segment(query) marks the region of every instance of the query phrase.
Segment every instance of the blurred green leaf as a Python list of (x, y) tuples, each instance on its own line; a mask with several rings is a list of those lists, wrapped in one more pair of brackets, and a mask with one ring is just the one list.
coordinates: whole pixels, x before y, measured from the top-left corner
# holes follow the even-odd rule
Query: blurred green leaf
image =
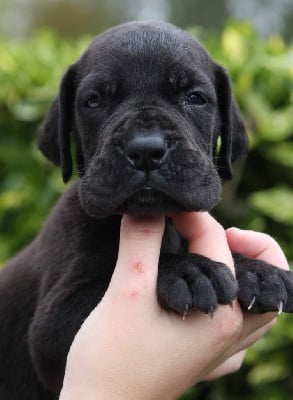
[(278, 186), (270, 189), (253, 193), (249, 198), (250, 203), (258, 210), (262, 213), (275, 220), (284, 224), (293, 225), (293, 190), (287, 187), (282, 186)]
[(288, 376), (288, 372), (285, 367), (282, 363), (278, 364), (275, 359), (273, 364), (258, 364), (251, 370), (249, 375), (248, 376), (249, 381), (252, 386), (254, 386), (266, 383), (285, 378)]
[(276, 146), (269, 149), (266, 154), (268, 158), (286, 167), (293, 168), (293, 142), (283, 142), (285, 143), (280, 143)]

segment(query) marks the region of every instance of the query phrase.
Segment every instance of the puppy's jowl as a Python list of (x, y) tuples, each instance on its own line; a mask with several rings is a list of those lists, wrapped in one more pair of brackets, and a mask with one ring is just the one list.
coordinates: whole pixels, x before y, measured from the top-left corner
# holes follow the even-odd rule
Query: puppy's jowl
[[(0, 274), (0, 398), (4, 400), (56, 400), (62, 384), (67, 354), (74, 336), (86, 317), (101, 299), (111, 278), (117, 255), (121, 214), (126, 213), (140, 215), (157, 215), (176, 210), (195, 211), (211, 210), (221, 199), (221, 180), (232, 178), (231, 163), (247, 153), (247, 136), (237, 105), (231, 92), (231, 84), (224, 69), (214, 62), (200, 44), (188, 34), (171, 25), (163, 23), (139, 23), (133, 22), (110, 29), (95, 39), (77, 62), (69, 67), (62, 80), (59, 93), (53, 102), (38, 138), (39, 147), (47, 158), (60, 166), (64, 181), (68, 181), (72, 172), (71, 140), (75, 141), (78, 178), (59, 201), (39, 234), (32, 243), (10, 261)], [(237, 296), (242, 306), (258, 313), (282, 309), (287, 312), (293, 312), (293, 274), (259, 261), (252, 261), (235, 255), (237, 282), (226, 266), (199, 255), (184, 254), (184, 243), (174, 230), (171, 222), (167, 221), (159, 267), (158, 298), (163, 307), (182, 314), (198, 310), (206, 313), (213, 312), (219, 304), (230, 304)], [(200, 298), (196, 290), (199, 280), (202, 286)], [(221, 138), (221, 148), (216, 147)]]

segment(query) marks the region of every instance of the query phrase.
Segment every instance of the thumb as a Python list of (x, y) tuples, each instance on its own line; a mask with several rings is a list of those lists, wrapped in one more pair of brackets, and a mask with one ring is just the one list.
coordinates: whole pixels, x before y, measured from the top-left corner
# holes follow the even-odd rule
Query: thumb
[(228, 242), (232, 252), (238, 253), (251, 258), (262, 260), (286, 270), (289, 270), (288, 262), (281, 248), (277, 242), (270, 236), (264, 233), (247, 230), (243, 230), (236, 228), (229, 228), (226, 232)]
[(146, 292), (155, 298), (154, 292), (156, 291), (158, 265), (161, 245), (165, 222), (165, 217), (136, 217), (124, 215), (121, 221), (119, 251), (116, 266), (109, 286), (109, 290), (114, 292), (116, 296), (127, 294), (133, 296)]

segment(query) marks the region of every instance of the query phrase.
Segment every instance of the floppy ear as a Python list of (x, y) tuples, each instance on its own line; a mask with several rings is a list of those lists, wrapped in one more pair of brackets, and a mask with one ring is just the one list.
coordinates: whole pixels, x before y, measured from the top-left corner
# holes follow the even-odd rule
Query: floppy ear
[(72, 174), (72, 160), (70, 148), (70, 135), (72, 130), (74, 94), (75, 65), (71, 65), (65, 74), (61, 82), (60, 87), (59, 94), (52, 103), (45, 120), (39, 131), (38, 142), (39, 148), (48, 159), (56, 164), (61, 166), (63, 181), (66, 183), (70, 178)]
[(232, 89), (229, 77), (225, 70), (220, 66), (216, 64), (216, 86), (220, 119), (220, 130), (218, 134), (221, 139), (221, 143), (219, 152), (217, 156), (217, 166), (220, 177), (224, 179), (231, 179), (233, 175), (232, 172), (232, 163), (248, 154), (248, 137), (246, 131), (240, 112), (239, 107), (232, 93)]

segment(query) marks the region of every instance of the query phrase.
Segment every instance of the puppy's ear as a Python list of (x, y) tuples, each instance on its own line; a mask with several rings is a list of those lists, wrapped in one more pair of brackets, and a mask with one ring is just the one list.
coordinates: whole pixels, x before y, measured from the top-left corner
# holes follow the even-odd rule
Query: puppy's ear
[(225, 70), (217, 64), (215, 73), (216, 79), (216, 86), (220, 119), (220, 130), (218, 134), (221, 139), (221, 143), (219, 152), (217, 156), (217, 166), (220, 177), (224, 179), (231, 179), (233, 175), (232, 172), (232, 163), (248, 154), (248, 138), (238, 105), (232, 93), (232, 89), (229, 77)]
[(48, 159), (56, 164), (61, 166), (63, 181), (66, 183), (70, 178), (72, 174), (72, 160), (70, 148), (70, 136), (72, 129), (74, 97), (75, 64), (69, 67), (62, 80), (60, 86), (59, 94), (52, 103), (45, 120), (39, 131), (38, 142), (39, 148)]

